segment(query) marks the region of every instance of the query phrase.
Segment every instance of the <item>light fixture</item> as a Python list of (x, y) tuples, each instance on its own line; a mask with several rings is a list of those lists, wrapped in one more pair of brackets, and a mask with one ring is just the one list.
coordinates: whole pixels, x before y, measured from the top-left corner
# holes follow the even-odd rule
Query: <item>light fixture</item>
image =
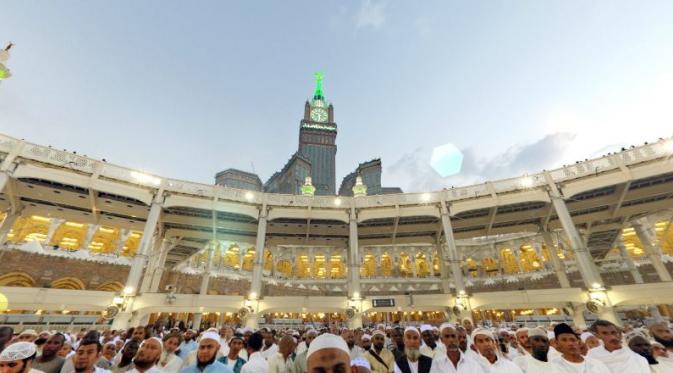
[(161, 183), (161, 179), (145, 173), (135, 171), (131, 171), (130, 174), (133, 179), (142, 184), (148, 184), (156, 186), (159, 186)]
[(334, 203), (335, 206), (340, 206), (342, 201), (341, 200), (340, 198), (335, 198)]
[(113, 304), (119, 306), (121, 306), (124, 302), (124, 298), (121, 296), (118, 295), (113, 298)]
[(245, 198), (249, 201), (253, 200), (254, 196), (255, 195), (251, 192), (246, 192), (245, 194)]
[(664, 141), (662, 145), (663, 148), (665, 152), (670, 154), (673, 153), (673, 139), (669, 139), (665, 141)]
[(421, 200), (424, 202), (428, 202), (430, 199), (431, 195), (428, 193), (425, 193), (421, 194)]
[(592, 289), (596, 290), (600, 290), (602, 288), (601, 284), (600, 284), (596, 282), (592, 284)]
[(256, 300), (257, 298), (257, 293), (255, 292), (251, 292), (249, 295), (249, 299), (252, 300)]
[(134, 288), (130, 286), (126, 286), (123, 291), (124, 295), (132, 295), (134, 292)]
[(521, 178), (520, 183), (521, 187), (525, 188), (529, 188), (533, 186), (533, 180), (532, 178), (528, 176), (525, 176)]

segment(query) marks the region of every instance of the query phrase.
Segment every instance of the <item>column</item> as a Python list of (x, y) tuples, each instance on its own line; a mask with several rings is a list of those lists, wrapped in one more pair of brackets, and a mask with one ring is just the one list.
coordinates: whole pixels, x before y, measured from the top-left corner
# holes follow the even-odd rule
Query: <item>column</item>
[(409, 261), (412, 271), (412, 276), (413, 278), (417, 278), (417, 271), (416, 254), (415, 250), (410, 250), (411, 252), (409, 256)]
[(569, 239), (570, 244), (575, 256), (576, 262), (584, 283), (589, 290), (589, 296), (600, 298), (605, 305), (604, 309), (597, 317), (608, 320), (618, 325), (622, 325), (613, 308), (607, 293), (604, 289), (605, 286), (594, 263), (590, 253), (573, 222), (560, 191), (548, 172), (546, 172), (545, 176), (549, 189), (548, 193), (563, 229)]
[(361, 295), (359, 265), (358, 267), (359, 255), (357, 218), (355, 208), (351, 207), (349, 218), (349, 252), (348, 259), (349, 257), (348, 282), (348, 298), (351, 299), (355, 297), (359, 298)]
[(620, 255), (626, 266), (628, 270), (631, 274), (636, 284), (643, 284), (644, 282), (641, 274), (635, 265), (633, 260), (630, 256), (627, 249), (624, 244), (623, 240), (620, 233), (620, 237), (617, 242), (617, 245), (620, 250)]
[[(148, 252), (152, 242), (153, 236), (158, 224), (163, 202), (163, 189), (160, 189), (155, 196), (149, 212), (137, 252), (133, 260), (127, 279), (125, 287), (123, 292), (125, 296), (135, 296), (138, 290), (141, 277), (147, 258)], [(119, 329), (126, 328), (132, 311), (128, 308), (126, 312), (122, 312), (113, 320), (112, 329)], [(131, 308), (132, 304), (127, 307)]]
[(56, 231), (65, 220), (63, 219), (55, 218), (51, 218), (50, 220), (50, 224), (47, 235), (44, 242), (44, 245), (49, 246), (51, 246), (51, 241)]
[(0, 225), (0, 246), (2, 246), (6, 243), (7, 237), (12, 228), (16, 221), (20, 216), (19, 212), (12, 213), (8, 212), (3, 221)]
[(379, 278), (383, 277), (383, 271), (381, 267), (382, 261), (382, 250), (379, 246), (376, 249), (376, 254), (375, 259), (376, 267), (374, 276), (375, 278)]
[(83, 241), (81, 247), (80, 245), (80, 250), (88, 250), (93, 238), (100, 227), (100, 225), (94, 224), (90, 224), (87, 228), (87, 232), (84, 240)]
[(261, 208), (258, 220), (258, 227), (256, 241), (255, 255), (252, 278), (251, 287), (250, 298), (257, 298), (261, 296), (262, 290), (262, 280), (263, 258), (265, 244), (265, 240), (267, 224), (267, 208), (265, 203)]
[(307, 256), (308, 268), (308, 274), (309, 278), (314, 279), (315, 279), (314, 266), (315, 259), (313, 251), (313, 248), (309, 248), (309, 251)]
[(544, 243), (548, 250), (549, 256), (550, 261), (555, 272), (558, 280), (562, 288), (570, 288), (570, 283), (565, 270), (564, 266), (559, 257), (557, 249), (554, 244), (553, 239), (550, 232), (544, 230), (542, 234)]
[(669, 282), (673, 281), (671, 275), (662, 260), (662, 252), (656, 238), (656, 232), (653, 226), (646, 217), (633, 222), (633, 226), (639, 239), (640, 240), (647, 255), (661, 282)]
[(118, 241), (115, 249), (115, 253), (117, 256), (121, 256), (122, 251), (125, 244), (127, 240), (131, 233), (131, 230), (127, 229), (121, 229), (120, 233), (120, 237)]
[(594, 264), (591, 256), (570, 215), (562, 195), (549, 173), (545, 173), (545, 177), (549, 186), (549, 195), (555, 210), (558, 216), (564, 231), (568, 237), (576, 259), (577, 265), (583, 280), (587, 288), (591, 289), (595, 284), (602, 288), (604, 284)]
[(327, 251), (325, 254), (325, 268), (326, 278), (327, 280), (331, 279), (331, 257), (329, 249), (327, 249)]
[(457, 247), (455, 243), (453, 232), (448, 209), (444, 200), (440, 201), (440, 209), (442, 226), (446, 242), (446, 256), (448, 259), (451, 269), (452, 278), (455, 286), (456, 292), (458, 294), (465, 291), (465, 287), (460, 265), (460, 261)]
[(164, 239), (160, 250), (159, 257), (156, 261), (152, 275), (150, 284), (148, 292), (158, 292), (160, 284), (165, 268), (165, 264), (168, 252), (178, 243), (176, 242), (169, 242), (165, 239)]
[(25, 143), (22, 141), (16, 143), (11, 151), (9, 152), (0, 165), (0, 194), (4, 191), (5, 187), (9, 181), (15, 167), (15, 161), (21, 152), (23, 148)]

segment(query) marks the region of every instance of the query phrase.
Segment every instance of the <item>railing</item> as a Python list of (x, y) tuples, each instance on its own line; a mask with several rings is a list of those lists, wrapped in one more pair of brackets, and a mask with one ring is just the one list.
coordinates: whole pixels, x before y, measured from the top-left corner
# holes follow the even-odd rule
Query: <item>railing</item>
[[(98, 170), (103, 177), (146, 187), (155, 188), (163, 187), (166, 191), (202, 197), (210, 199), (215, 198), (247, 203), (287, 206), (308, 206), (339, 209), (352, 204), (359, 208), (414, 204), (424, 204), (435, 203), (443, 199), (451, 201), (489, 196), (491, 192), (487, 183), (473, 185), (426, 193), (412, 193), (355, 197), (338, 197), (343, 203), (335, 203), (335, 196), (319, 196), (311, 197), (265, 193), (223, 187), (155, 176), (141, 171), (119, 166), (71, 153), (23, 141), (4, 135), (0, 135), (0, 151), (9, 153), (21, 146), (19, 157), (91, 174)], [(557, 183), (600, 173), (619, 168), (621, 163), (627, 166), (669, 156), (673, 153), (673, 140), (668, 139), (629, 149), (611, 156), (605, 156), (549, 171), (552, 180)], [(489, 183), (495, 193), (504, 193), (535, 188), (546, 184), (544, 173), (538, 173), (530, 175), (494, 181)]]

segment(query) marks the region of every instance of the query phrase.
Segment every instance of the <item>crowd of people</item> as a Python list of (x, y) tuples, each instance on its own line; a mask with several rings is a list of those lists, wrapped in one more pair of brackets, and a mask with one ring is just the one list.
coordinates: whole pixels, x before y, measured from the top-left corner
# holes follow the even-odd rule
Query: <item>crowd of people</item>
[(29, 329), (16, 334), (11, 327), (0, 327), (0, 373), (120, 373), (124, 372), (173, 373), (346, 373), (441, 373), (445, 372), (494, 373), (542, 372), (563, 373), (622, 373), (673, 372), (673, 330), (667, 322), (658, 322), (644, 328), (620, 327), (606, 320), (598, 320), (584, 331), (563, 323), (543, 327), (475, 327), (467, 320), (460, 324), (445, 323), (437, 327), (425, 324), (419, 326), (377, 325), (371, 328), (341, 329), (334, 328), (314, 329), (234, 328), (227, 326), (198, 331), (178, 328), (135, 327), (128, 330), (81, 331), (77, 333), (39, 332)]

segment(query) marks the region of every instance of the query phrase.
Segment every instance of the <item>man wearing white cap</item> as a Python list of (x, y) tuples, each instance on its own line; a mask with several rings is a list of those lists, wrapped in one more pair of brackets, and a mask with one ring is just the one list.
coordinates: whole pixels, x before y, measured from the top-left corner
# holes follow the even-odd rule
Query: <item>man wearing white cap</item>
[(36, 355), (36, 346), (31, 342), (17, 342), (6, 347), (0, 354), (0, 372), (7, 373), (39, 373), (42, 372), (32, 369), (32, 363)]
[(420, 332), (414, 327), (407, 327), (404, 331), (403, 337), (404, 345), (404, 355), (397, 358), (395, 362), (394, 371), (396, 373), (429, 373), (432, 363), (432, 359), (426, 356), (421, 354), (420, 350), (421, 338)]
[(531, 353), (519, 356), (513, 360), (525, 373), (531, 373), (544, 372), (550, 370), (551, 366), (548, 360), (549, 343), (546, 331), (540, 328), (530, 328), (528, 331), (528, 342), (531, 347)]
[(430, 325), (422, 324), (420, 328), (422, 338), (424, 343), (420, 349), (420, 353), (433, 359), (436, 353), (443, 353), (446, 351), (440, 347), (436, 342), (434, 334), (433, 329)]
[(359, 346), (355, 344), (355, 337), (353, 331), (349, 329), (344, 328), (341, 333), (341, 336), (344, 340), (349, 348), (350, 354), (350, 358), (353, 359), (357, 357), (360, 357), (364, 355), (365, 350)]
[(623, 345), (621, 329), (609, 321), (605, 320), (598, 320), (589, 328), (591, 332), (602, 340), (603, 345), (592, 349), (587, 353), (587, 357), (599, 360), (605, 364), (613, 373), (648, 373), (650, 370), (646, 359)]
[(385, 348), (385, 341), (386, 337), (384, 332), (380, 330), (375, 330), (372, 336), (372, 346), (364, 356), (370, 364), (371, 370), (374, 373), (392, 373), (394, 368), (394, 356), (392, 352)]
[(432, 362), (430, 373), (444, 373), (448, 372), (467, 373), (488, 373), (488, 369), (482, 366), (475, 360), (462, 353), (459, 347), (459, 343), (458, 334), (453, 324), (445, 323), (440, 326), (440, 339), (444, 345), (446, 350), (445, 354), (435, 356)]
[(163, 370), (156, 366), (160, 360), (163, 349), (163, 343), (158, 337), (152, 337), (143, 341), (140, 345), (140, 347), (133, 360), (134, 368), (128, 372), (131, 373), (163, 373)]
[(516, 365), (502, 356), (499, 356), (493, 333), (489, 330), (484, 328), (475, 328), (471, 334), (475, 349), (482, 358), (480, 362), (488, 367), (489, 371), (495, 373), (522, 373), (521, 369)]
[(518, 348), (518, 352), (524, 355), (529, 355), (531, 352), (531, 347), (529, 343), (529, 328), (523, 327), (516, 330), (515, 335)]
[(335, 373), (340, 373), (347, 372), (350, 368), (350, 351), (345, 341), (342, 337), (330, 333), (326, 333), (319, 336), (312, 341), (307, 352), (307, 372)]
[(363, 334), (360, 338), (361, 343), (360, 344), (360, 345), (365, 352), (371, 349), (371, 336), (368, 334)]
[(213, 373), (217, 372), (228, 373), (233, 373), (232, 368), (217, 361), (218, 354), (220, 347), (220, 335), (215, 331), (206, 331), (201, 335), (196, 353), (196, 362), (182, 369), (180, 373)]
[(318, 335), (317, 331), (313, 329), (310, 329), (305, 332), (304, 337), (304, 343), (306, 347), (303, 352), (298, 352), (294, 360), (293, 373), (307, 373), (307, 357), (308, 349), (313, 341)]

